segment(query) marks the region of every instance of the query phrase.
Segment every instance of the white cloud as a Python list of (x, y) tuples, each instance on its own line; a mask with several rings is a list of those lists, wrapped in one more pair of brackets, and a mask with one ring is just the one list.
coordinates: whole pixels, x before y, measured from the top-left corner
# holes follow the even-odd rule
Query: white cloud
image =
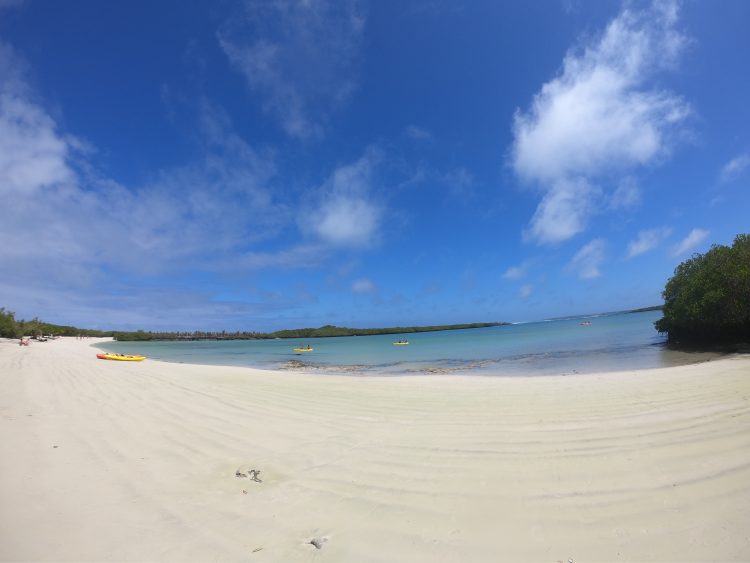
[(73, 291), (53, 281), (47, 286), (21, 286), (0, 282), (0, 293), (18, 314), (18, 318), (29, 318), (37, 315), (47, 321), (99, 329), (148, 330), (245, 330), (259, 329), (267, 323), (275, 325), (279, 328), (288, 327), (282, 314), (297, 309), (311, 299), (294, 291), (284, 295), (264, 295), (251, 301), (233, 300), (216, 301), (211, 292), (174, 287), (133, 287), (114, 278), (89, 286), (86, 291)]
[[(121, 238), (123, 246), (129, 245), (146, 256), (134, 256), (134, 267), (182, 267), (199, 256), (204, 268), (226, 267), (225, 263), (249, 266), (251, 261), (234, 261), (235, 253), (272, 236), (293, 219), (291, 211), (274, 199), (268, 187), (269, 181), (276, 173), (272, 154), (255, 150), (232, 131), (231, 124), (221, 110), (204, 103), (200, 109), (199, 116), (204, 143), (203, 156), (189, 165), (163, 170), (149, 183), (134, 189), (117, 186), (109, 180), (109, 188), (97, 190), (97, 205), (102, 207), (100, 226), (102, 238)], [(118, 216), (127, 214), (127, 222)]]
[(522, 286), (519, 290), (519, 296), (524, 299), (529, 297), (531, 294), (533, 290), (533, 286), (529, 284), (527, 284)]
[[(668, 153), (679, 127), (689, 113), (687, 103), (668, 91), (649, 88), (648, 79), (674, 64), (687, 39), (676, 30), (677, 7), (674, 2), (654, 2), (649, 9), (638, 11), (626, 8), (611, 22), (599, 38), (566, 54), (560, 74), (544, 85), (527, 112), (517, 111), (514, 120), (514, 143), (512, 149), (512, 162), (515, 172), (525, 181), (539, 185), (545, 194), (527, 232), (540, 243), (554, 243), (569, 238), (585, 229), (587, 217), (596, 210), (599, 191), (593, 184), (653, 162)], [(612, 200), (619, 203), (633, 201), (632, 191), (617, 194)], [(566, 225), (557, 224), (563, 218)]]
[(323, 241), (334, 246), (349, 247), (365, 247), (375, 243), (378, 237), (383, 213), (382, 207), (374, 202), (371, 195), (374, 170), (381, 157), (377, 150), (369, 149), (365, 155), (354, 163), (337, 168), (320, 189), (320, 204), (310, 212), (306, 210), (300, 220), (303, 229), (313, 232)]
[(10, 8), (22, 5), (27, 1), (25, 0), (0, 0), (0, 9)]
[(527, 275), (529, 267), (531, 264), (531, 260), (526, 260), (517, 266), (513, 266), (508, 268), (503, 275), (503, 278), (510, 280), (519, 280), (523, 278)]
[(517, 266), (513, 267), (509, 267), (503, 275), (504, 279), (514, 280), (518, 280), (523, 278), (526, 274), (525, 269), (521, 266)]
[(564, 241), (585, 230), (588, 218), (595, 206), (595, 200), (599, 193), (599, 189), (582, 178), (572, 180), (561, 179), (555, 183), (545, 195), (536, 210), (531, 220), (531, 225), (524, 232), (524, 236), (545, 243), (552, 244)]
[(461, 167), (443, 174), (441, 180), (447, 185), (450, 195), (454, 197), (454, 202), (463, 203), (473, 196), (474, 177), (469, 171)]
[(722, 169), (720, 173), (720, 180), (725, 183), (733, 181), (740, 177), (745, 170), (750, 164), (750, 153), (743, 153), (730, 160)]
[[(52, 128), (44, 129), (46, 120), (38, 120), (35, 129), (23, 131), (18, 128), (3, 137), (3, 144), (13, 148), (11, 154), (21, 154), (20, 147), (25, 149), (26, 160), (16, 160), (13, 166), (36, 169), (36, 174), (16, 174), (9, 182), (3, 169), (3, 191), (12, 191), (7, 200), (13, 203), (0, 211), (0, 232), (9, 244), (0, 248), (0, 258), (14, 261), (14, 275), (38, 276), (39, 271), (63, 262), (135, 273), (154, 273), (192, 267), (197, 263), (207, 269), (241, 264), (228, 258), (237, 250), (274, 235), (291, 218), (285, 207), (274, 202), (265, 184), (275, 171), (267, 155), (261, 155), (225, 130), (225, 144), (206, 148), (205, 157), (187, 166), (160, 171), (147, 185), (130, 189), (98, 174), (92, 169), (76, 175), (61, 153), (54, 166), (43, 167), (50, 159), (38, 158), (39, 147), (61, 145), (70, 153), (69, 143)], [(33, 226), (34, 242), (29, 244), (28, 236), (29, 226)], [(33, 106), (34, 111), (51, 120), (41, 107)], [(39, 170), (49, 171), (44, 177)]]
[(567, 14), (571, 14), (579, 10), (580, 7), (578, 5), (574, 0), (561, 0), (563, 12)]
[(665, 227), (658, 228), (639, 231), (637, 238), (628, 244), (627, 257), (629, 259), (649, 251), (655, 248), (672, 233), (672, 229)]
[(614, 210), (632, 208), (641, 202), (641, 192), (636, 182), (631, 178), (625, 178), (620, 182), (615, 190), (612, 194), (609, 200), (609, 208)]
[[(137, 307), (143, 312), (156, 309), (156, 299), (166, 299), (155, 291), (147, 307), (133, 304), (148, 290), (119, 282), (124, 272), (126, 278), (194, 270), (219, 272), (242, 271), (267, 267), (305, 267), (326, 258), (325, 249), (309, 246), (266, 253), (250, 250), (257, 243), (276, 234), (294, 219), (292, 212), (273, 198), (267, 185), (275, 173), (273, 153), (255, 150), (234, 133), (228, 119), (220, 110), (204, 103), (199, 111), (203, 156), (186, 166), (157, 171), (145, 186), (127, 187), (99, 173), (81, 141), (64, 133), (25, 80), (25, 65), (8, 45), (0, 43), (0, 200), (0, 261), (3, 273), (2, 294), (14, 308), (32, 310), (34, 314), (59, 311), (61, 302), (81, 312), (120, 307)], [(188, 291), (187, 296), (202, 310), (211, 306), (210, 294)], [(125, 319), (125, 315), (112, 314), (111, 319)], [(66, 323), (82, 317), (71, 314)], [(175, 312), (175, 318), (190, 320)]]
[(41, 188), (75, 181), (75, 175), (66, 162), (72, 150), (71, 144), (58, 133), (56, 124), (53, 119), (27, 98), (27, 88), (22, 78), (20, 69), (23, 65), (9, 45), (0, 42), (0, 194), (9, 197), (37, 192)]
[(283, 128), (290, 136), (303, 139), (322, 137), (328, 116), (346, 100), (355, 88), (354, 69), (363, 35), (365, 19), (365, 8), (362, 0), (347, 0), (340, 2), (325, 0), (311, 0), (300, 2), (274, 2), (246, 0), (244, 16), (228, 21), (218, 33), (219, 44), (232, 64), (245, 78), (250, 88), (262, 97), (264, 109), (277, 117)]
[[(160, 275), (196, 271), (232, 274), (265, 268), (306, 268), (318, 265), (330, 256), (330, 244), (364, 246), (376, 240), (383, 211), (372, 195), (372, 173), (379, 160), (378, 152), (370, 149), (358, 162), (337, 168), (315, 197), (305, 200), (304, 211), (316, 210), (314, 231), (325, 244), (276, 245), (271, 251), (261, 245), (295, 222), (299, 197), (284, 203), (268, 188), (277, 173), (273, 151), (254, 149), (235, 132), (229, 117), (219, 108), (199, 99), (195, 137), (202, 154), (187, 165), (154, 171), (146, 184), (128, 187), (101, 173), (93, 159), (97, 149), (66, 133), (28, 84), (26, 64), (10, 46), (0, 41), (0, 201), (0, 263), (3, 275), (0, 291), (9, 307), (53, 320), (89, 324), (100, 312), (123, 328), (147, 320), (146, 328), (170, 322), (173, 327), (194, 326), (195, 318), (202, 318), (201, 328), (225, 317), (235, 327), (242, 315), (293, 308), (269, 303), (215, 303), (211, 291), (184, 289), (179, 305), (169, 302), (170, 292), (145, 289), (138, 281), (130, 285), (120, 280), (151, 276), (150, 288), (158, 284)], [(167, 305), (171, 319), (157, 318)], [(230, 307), (236, 313), (213, 315)]]
[(694, 228), (681, 242), (674, 247), (673, 252), (673, 256), (678, 256), (692, 250), (702, 243), (707, 238), (710, 233), (708, 230), (698, 228)]
[(375, 284), (370, 280), (366, 278), (362, 278), (354, 281), (352, 285), (351, 289), (353, 293), (362, 294), (373, 293), (376, 289)]
[(295, 269), (306, 268), (311, 268), (319, 265), (327, 256), (327, 252), (322, 246), (310, 245), (302, 245), (274, 252), (258, 252), (260, 251), (248, 252), (239, 254), (231, 260), (234, 265), (254, 270), (270, 268)]
[(405, 135), (410, 138), (417, 141), (423, 141), (430, 142), (434, 141), (433, 135), (428, 131), (415, 125), (409, 125), (405, 130)]
[(605, 257), (605, 248), (606, 244), (603, 239), (594, 239), (579, 250), (568, 265), (569, 270), (575, 271), (581, 279), (593, 279), (601, 276), (600, 266)]
[(323, 240), (335, 245), (360, 247), (368, 245), (373, 242), (373, 236), (376, 232), (379, 222), (380, 210), (367, 200), (343, 195), (337, 195), (325, 202), (320, 211), (320, 216), (316, 228), (317, 232)]

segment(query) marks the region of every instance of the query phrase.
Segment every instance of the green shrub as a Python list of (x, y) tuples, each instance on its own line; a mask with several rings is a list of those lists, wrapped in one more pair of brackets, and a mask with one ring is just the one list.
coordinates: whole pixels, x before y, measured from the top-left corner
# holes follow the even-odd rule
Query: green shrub
[(665, 300), (664, 317), (656, 322), (655, 326), (658, 331), (667, 333), (669, 342), (676, 344), (712, 344), (750, 342), (750, 235), (743, 234), (736, 237), (732, 246), (715, 245), (705, 254), (697, 254), (677, 266), (673, 277), (669, 279), (662, 294)]
[(21, 334), (20, 328), (18, 323), (15, 319), (15, 315), (12, 311), (7, 311), (4, 307), (0, 307), (0, 337), (9, 338), (19, 338)]

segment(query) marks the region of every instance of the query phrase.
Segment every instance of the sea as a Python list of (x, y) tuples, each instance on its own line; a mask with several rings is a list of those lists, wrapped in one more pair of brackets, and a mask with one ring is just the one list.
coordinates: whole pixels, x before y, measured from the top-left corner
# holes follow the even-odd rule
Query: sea
[[(141, 354), (153, 360), (180, 363), (237, 366), (318, 373), (337, 373), (364, 376), (373, 375), (462, 374), (497, 376), (571, 375), (586, 373), (655, 368), (700, 362), (715, 358), (717, 354), (680, 352), (667, 349), (664, 336), (655, 331), (654, 322), (662, 316), (660, 311), (579, 316), (483, 328), (418, 333), (328, 338), (219, 341), (109, 342), (98, 344), (99, 348), (116, 353)], [(294, 349), (309, 345), (313, 352), (295, 353)], [(393, 345), (401, 339), (410, 343), (404, 346)]]

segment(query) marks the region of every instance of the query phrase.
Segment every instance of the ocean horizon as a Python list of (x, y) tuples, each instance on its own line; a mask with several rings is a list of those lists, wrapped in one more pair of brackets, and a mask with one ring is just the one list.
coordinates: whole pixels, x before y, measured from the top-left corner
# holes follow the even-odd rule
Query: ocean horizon
[[(337, 337), (225, 341), (192, 341), (108, 342), (95, 345), (101, 349), (117, 353), (142, 354), (153, 360), (180, 363), (239, 366), (263, 369), (360, 375), (448, 374), (455, 373), (478, 375), (565, 375), (656, 368), (693, 363), (713, 358), (716, 354), (679, 352), (666, 348), (666, 338), (655, 330), (653, 324), (661, 315), (660, 310), (635, 313), (615, 313), (593, 314), (502, 325), (493, 327), (401, 334)], [(312, 352), (296, 353), (293, 349), (310, 345)], [(408, 340), (408, 346), (393, 346), (399, 340)]]

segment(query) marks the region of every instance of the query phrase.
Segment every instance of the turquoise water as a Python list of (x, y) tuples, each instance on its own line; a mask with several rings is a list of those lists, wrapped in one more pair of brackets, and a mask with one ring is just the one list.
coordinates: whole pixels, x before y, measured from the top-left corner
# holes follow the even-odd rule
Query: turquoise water
[[(112, 352), (144, 354), (151, 359), (182, 363), (245, 366), (270, 369), (337, 372), (358, 374), (461, 373), (504, 375), (566, 374), (661, 367), (699, 361), (709, 358), (704, 354), (685, 354), (664, 349), (664, 338), (655, 331), (652, 323), (662, 315), (657, 312), (580, 317), (486, 328), (410, 334), (330, 338), (241, 341), (131, 342), (110, 342), (98, 346)], [(314, 349), (312, 353), (294, 354), (293, 348), (310, 344)], [(409, 341), (409, 346), (393, 346), (393, 342), (403, 338)], [(581, 325), (586, 321), (591, 322), (590, 326)]]

